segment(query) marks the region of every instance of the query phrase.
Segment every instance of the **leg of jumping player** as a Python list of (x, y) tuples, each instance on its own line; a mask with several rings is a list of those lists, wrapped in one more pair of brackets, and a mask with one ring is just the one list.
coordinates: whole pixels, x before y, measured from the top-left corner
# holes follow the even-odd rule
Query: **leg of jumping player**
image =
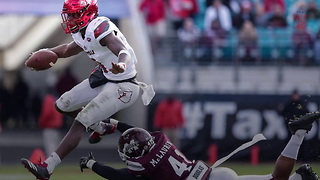
[(301, 180), (305, 179), (312, 180), (318, 180), (318, 176), (313, 172), (310, 166), (305, 165), (301, 166), (291, 177), (290, 175), (293, 169), (298, 155), (299, 149), (307, 132), (311, 129), (313, 122), (320, 117), (320, 112), (315, 112), (303, 116), (293, 122), (289, 123), (289, 127), (293, 134), (291, 138), (279, 157), (278, 158), (275, 164), (274, 170), (272, 174), (266, 175), (247, 175), (239, 176), (232, 170), (228, 168), (214, 168), (210, 175), (210, 180), (217, 180), (221, 179), (228, 180), (289, 180)]
[[(71, 91), (67, 92), (57, 100), (57, 106), (60, 111), (67, 112), (71, 116), (76, 116), (75, 121), (68, 132), (55, 151), (45, 161), (38, 164), (34, 164), (25, 158), (21, 159), (22, 164), (33, 174), (40, 180), (46, 180), (50, 178), (50, 176), (54, 170), (61, 162), (61, 160), (77, 147), (85, 131), (94, 124), (112, 115), (122, 109), (131, 106), (136, 100), (139, 95), (139, 86), (132, 83), (118, 83), (120, 84), (109, 83), (91, 90), (87, 79), (83, 81), (83, 82), (74, 87)], [(76, 110), (84, 106), (85, 106), (78, 114)], [(95, 126), (94, 130), (99, 132), (99, 127)]]
[[(44, 162), (48, 164), (47, 170), (48, 168), (49, 173), (52, 173), (54, 169), (60, 162), (56, 160), (58, 156), (62, 160), (65, 156), (69, 154), (72, 150), (76, 148), (81, 140), (83, 135), (86, 131), (89, 128), (93, 129), (98, 132), (103, 130), (102, 126), (96, 125), (100, 123), (95, 121), (101, 120), (112, 115), (119, 110), (129, 106), (132, 104), (131, 101), (123, 105), (119, 103), (118, 99), (115, 93), (117, 93), (119, 88), (118, 85), (112, 84), (106, 84), (107, 87), (100, 93), (81, 110), (76, 117), (74, 122), (72, 126), (62, 141), (59, 145), (56, 151), (51, 155), (56, 157), (51, 158), (51, 156)], [(137, 97), (138, 97), (139, 91), (135, 91), (137, 92), (132, 94), (130, 97), (135, 99), (131, 99), (133, 103)], [(131, 83), (129, 84), (132, 90), (134, 88), (138, 89), (138, 86)]]

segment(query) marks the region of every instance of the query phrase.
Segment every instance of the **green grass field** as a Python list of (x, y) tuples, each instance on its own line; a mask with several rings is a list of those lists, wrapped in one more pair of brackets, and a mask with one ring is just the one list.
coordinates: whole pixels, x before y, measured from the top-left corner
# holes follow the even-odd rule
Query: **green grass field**
[[(92, 172), (91, 170), (87, 169), (82, 174), (77, 164), (73, 165), (62, 165), (57, 168), (52, 176), (50, 180), (102, 180), (102, 178)], [(234, 169), (239, 175), (254, 174), (269, 174), (273, 169), (273, 164), (261, 164), (254, 166), (249, 165), (251, 164), (243, 163), (225, 163), (222, 167), (228, 167)], [(0, 166), (0, 180), (32, 180), (36, 178), (32, 175), (21, 165), (14, 166)], [(312, 166), (315, 172), (319, 174), (320, 170), (320, 164), (311, 163)], [(124, 164), (110, 164), (111, 166), (119, 168), (124, 167)], [(302, 164), (298, 163), (295, 168), (297, 168)]]

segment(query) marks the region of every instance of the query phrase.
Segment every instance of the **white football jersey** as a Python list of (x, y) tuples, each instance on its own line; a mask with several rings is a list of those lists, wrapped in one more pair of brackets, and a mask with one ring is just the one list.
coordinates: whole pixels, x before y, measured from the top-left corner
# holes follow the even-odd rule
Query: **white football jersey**
[[(96, 18), (89, 23), (86, 30), (84, 39), (80, 32), (71, 35), (75, 43), (81, 47), (93, 61), (94, 61), (104, 70), (104, 74), (107, 79), (114, 80), (122, 80), (131, 78), (135, 76), (137, 72), (136, 71), (135, 65), (137, 61), (135, 54), (132, 48), (128, 43), (126, 39), (117, 26), (106, 17), (100, 17)], [(111, 62), (118, 63), (118, 57), (106, 46), (101, 46), (99, 41), (110, 33), (114, 33), (123, 43), (129, 52), (131, 56), (131, 62), (127, 63), (126, 70), (122, 73), (114, 74), (107, 70), (112, 67)]]

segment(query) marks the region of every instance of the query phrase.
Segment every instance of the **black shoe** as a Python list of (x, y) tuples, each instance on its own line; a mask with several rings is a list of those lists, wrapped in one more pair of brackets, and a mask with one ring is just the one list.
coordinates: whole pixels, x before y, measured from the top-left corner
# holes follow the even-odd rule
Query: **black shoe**
[(47, 164), (43, 162), (38, 164), (35, 164), (28, 160), (28, 159), (23, 158), (22, 157), (21, 162), (25, 167), (26, 168), (39, 180), (49, 180), (51, 174), (49, 174), (49, 173), (46, 167), (47, 167)]
[(92, 132), (89, 137), (89, 143), (91, 144), (95, 144), (101, 141), (102, 137), (105, 135), (114, 133), (116, 129), (115, 125), (114, 125), (110, 123), (105, 123), (104, 126), (104, 132), (101, 134), (100, 134), (96, 132)]
[(320, 118), (320, 111), (315, 111), (317, 112), (308, 113), (295, 120), (290, 120), (290, 122), (288, 124), (289, 128), (293, 135), (296, 131), (300, 129), (303, 129), (309, 131), (311, 130), (313, 122), (318, 119)]
[(296, 172), (296, 173), (301, 175), (302, 179), (303, 180), (319, 180), (319, 179), (318, 175), (314, 172), (309, 164), (304, 164), (294, 172)]

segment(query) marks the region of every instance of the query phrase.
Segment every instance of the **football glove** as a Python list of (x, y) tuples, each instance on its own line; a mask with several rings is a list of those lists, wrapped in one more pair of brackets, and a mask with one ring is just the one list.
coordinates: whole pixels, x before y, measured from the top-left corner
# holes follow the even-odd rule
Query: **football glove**
[(89, 155), (87, 156), (81, 157), (80, 160), (79, 164), (81, 172), (83, 172), (83, 168), (84, 169), (90, 168), (90, 170), (95, 162), (96, 162), (92, 153), (93, 152), (89, 152)]

